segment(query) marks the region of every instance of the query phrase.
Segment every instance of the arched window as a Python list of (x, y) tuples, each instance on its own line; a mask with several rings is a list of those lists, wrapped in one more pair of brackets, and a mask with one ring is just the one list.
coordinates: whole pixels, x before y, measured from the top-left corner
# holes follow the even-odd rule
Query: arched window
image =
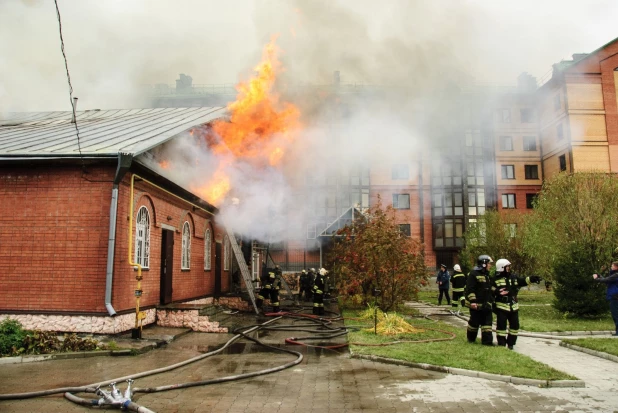
[(142, 268), (149, 268), (149, 260), (150, 228), (150, 222), (148, 209), (142, 205), (139, 210), (136, 218), (135, 239), (135, 247), (134, 262), (142, 266)]
[(230, 253), (230, 243), (227, 234), (224, 238), (223, 248), (224, 250), (223, 255), (223, 259), (224, 271), (229, 271)]
[(191, 235), (189, 222), (185, 221), (183, 225), (182, 236), (182, 250), (181, 269), (190, 269), (190, 263), (191, 241)]
[(204, 270), (211, 270), (211, 257), (212, 243), (211, 230), (207, 229), (205, 233), (204, 240)]

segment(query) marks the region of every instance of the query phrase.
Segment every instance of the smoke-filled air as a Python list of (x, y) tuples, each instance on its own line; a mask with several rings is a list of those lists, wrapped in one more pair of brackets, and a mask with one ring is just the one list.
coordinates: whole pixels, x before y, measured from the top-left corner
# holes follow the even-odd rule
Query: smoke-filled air
[[(172, 83), (180, 73), (190, 73), (196, 84), (235, 84), (236, 96), (227, 106), (227, 116), (203, 127), (195, 127), (141, 158), (142, 162), (219, 208), (222, 222), (235, 231), (252, 238), (273, 242), (296, 237), (306, 230), (299, 226), (315, 206), (315, 200), (304, 189), (308, 179), (317, 182), (367, 164), (380, 165), (436, 156), (449, 149), (437, 145), (461, 119), (448, 106), (462, 90), (475, 84), (514, 85), (519, 74), (526, 71), (541, 80), (551, 69), (551, 65), (577, 52), (591, 52), (613, 37), (618, 8), (617, 1), (564, 2), (559, 0), (537, 1), (423, 1), (331, 0), (131, 1), (59, 0), (65, 45), (75, 96), (79, 96), (79, 110), (148, 107), (148, 90), (153, 84)], [(0, 1), (0, 112), (70, 110), (66, 74), (60, 46), (56, 13), (52, 1)], [(345, 90), (361, 98), (345, 99)]]

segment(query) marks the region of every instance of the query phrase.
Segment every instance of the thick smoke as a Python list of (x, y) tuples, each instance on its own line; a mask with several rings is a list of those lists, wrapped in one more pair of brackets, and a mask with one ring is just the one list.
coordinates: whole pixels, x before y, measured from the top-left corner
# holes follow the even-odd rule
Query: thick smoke
[[(591, 51), (614, 38), (618, 3), (612, 0), (584, 2), (544, 1), (461, 1), (285, 0), (180, 1), (154, 0), (131, 1), (59, 0), (66, 49), (75, 95), (79, 97), (79, 109), (136, 108), (150, 105), (146, 91), (156, 83), (172, 84), (180, 72), (192, 75), (195, 84), (235, 83), (250, 76), (265, 43), (276, 33), (286, 71), (278, 84), (283, 97), (301, 108), (303, 126), (294, 142), (287, 145), (282, 169), (259, 167), (248, 162), (212, 156), (203, 140), (188, 135), (157, 150), (148, 162), (156, 169), (159, 161), (168, 160), (174, 167), (160, 171), (189, 190), (206, 184), (223, 161), (233, 189), (221, 206), (221, 218), (234, 230), (256, 238), (278, 240), (296, 236), (303, 230), (296, 227), (289, 211), (305, 216), (310, 202), (301, 192), (306, 174), (323, 177), (359, 164), (393, 164), (449, 150), (442, 142), (460, 128), (463, 116), (456, 101), (461, 91), (474, 84), (512, 84), (523, 70), (541, 78), (550, 70), (552, 64), (575, 53)], [(15, 111), (69, 110), (68, 87), (61, 52), (53, 1), (14, 1), (0, 3), (0, 112)], [(335, 70), (340, 72), (340, 89), (333, 88)]]

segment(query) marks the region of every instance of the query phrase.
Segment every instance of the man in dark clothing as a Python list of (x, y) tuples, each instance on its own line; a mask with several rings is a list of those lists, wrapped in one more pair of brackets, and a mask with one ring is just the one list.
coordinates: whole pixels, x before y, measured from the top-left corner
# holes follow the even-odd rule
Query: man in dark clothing
[(451, 303), (449, 293), (450, 279), (450, 275), (445, 264), (441, 264), (440, 269), (437, 273), (436, 278), (436, 282), (439, 287), (439, 293), (438, 304), (441, 305), (443, 295), (447, 296), (446, 297), (447, 303), (449, 306)]
[(461, 310), (465, 303), (465, 298), (464, 293), (466, 282), (466, 276), (462, 273), (461, 268), (459, 264), (455, 264), (453, 268), (454, 272), (453, 276), (451, 277), (452, 289), (452, 311), (459, 315)]
[(326, 283), (325, 278), (327, 271), (323, 268), (321, 268), (315, 278), (313, 288), (313, 315), (324, 315), (324, 305), (323, 301), (324, 297), (325, 283)]
[(305, 293), (305, 301), (312, 301), (313, 291), (313, 287), (315, 276), (315, 269), (311, 268), (308, 272), (305, 278), (305, 282), (302, 286), (302, 288)]
[(267, 298), (269, 298), (273, 307), (273, 311), (276, 303), (278, 312), (278, 305), (279, 307), (278, 299), (278, 295), (274, 289), (274, 285), (276, 280), (275, 271), (270, 271), (267, 270), (262, 272), (260, 282), (261, 280), (261, 288), (257, 296), (256, 305), (260, 311), (262, 309), (263, 301)]
[[(492, 281), (492, 287), (494, 292), (495, 310), (497, 318), (496, 327), (496, 333), (498, 346), (507, 346), (512, 350), (517, 341), (519, 326), (519, 321), (518, 310), (519, 308), (517, 296), (520, 288), (533, 283), (540, 283), (541, 278), (535, 275), (527, 277), (519, 277), (514, 273), (511, 272), (511, 263), (506, 259), (499, 259), (496, 263), (496, 273)], [(508, 324), (508, 337), (507, 334), (507, 322)]]
[(618, 260), (612, 263), (610, 271), (608, 277), (600, 277), (597, 273), (593, 274), (594, 281), (600, 282), (606, 284), (607, 288), (606, 298), (610, 303), (610, 310), (613, 320), (615, 324), (615, 332), (611, 334), (614, 336), (618, 336)]
[(493, 297), (491, 291), (491, 281), (489, 275), (489, 269), (494, 261), (487, 255), (480, 255), (477, 260), (477, 264), (468, 275), (466, 285), (466, 298), (469, 303), (470, 309), (470, 318), (468, 322), (467, 333), (467, 339), (469, 343), (475, 343), (479, 327), (481, 328), (481, 340), (483, 345), (493, 345), (492, 322), (492, 307)]

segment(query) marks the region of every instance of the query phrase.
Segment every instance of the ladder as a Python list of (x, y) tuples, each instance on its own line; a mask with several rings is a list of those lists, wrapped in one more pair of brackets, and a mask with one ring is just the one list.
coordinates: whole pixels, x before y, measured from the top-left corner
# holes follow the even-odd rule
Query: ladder
[(236, 237), (230, 229), (227, 229), (227, 234), (239, 268), (246, 286), (248, 293), (254, 308), (256, 314), (260, 314), (256, 304), (256, 300), (254, 292), (254, 288), (250, 272), (245, 261), (241, 250), (236, 240)]

